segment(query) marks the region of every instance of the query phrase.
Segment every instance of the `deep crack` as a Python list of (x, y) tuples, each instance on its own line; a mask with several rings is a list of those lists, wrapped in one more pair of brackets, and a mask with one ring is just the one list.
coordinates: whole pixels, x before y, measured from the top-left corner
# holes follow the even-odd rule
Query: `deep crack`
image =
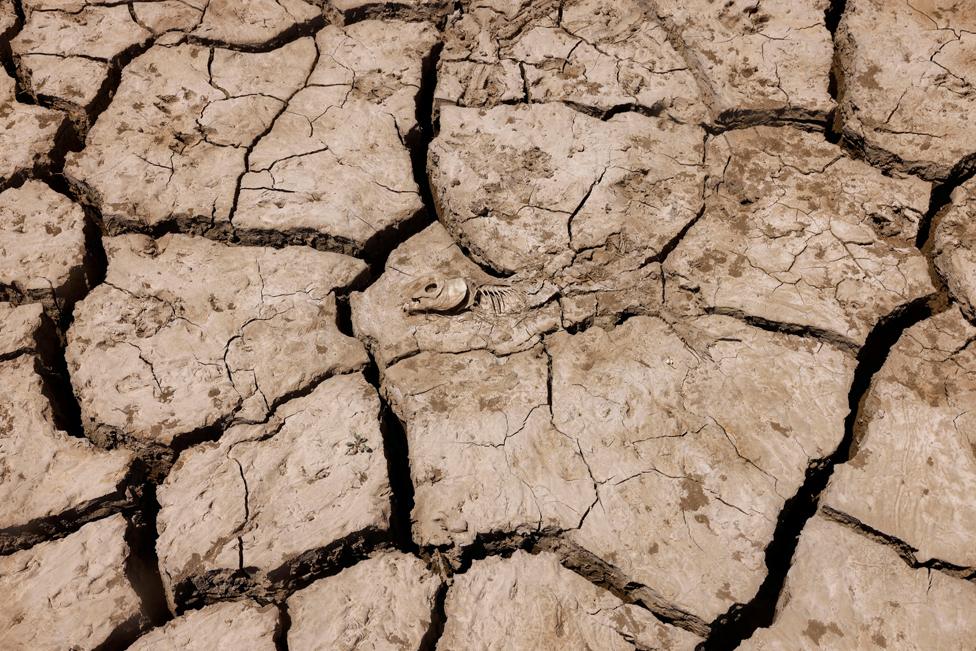
[(765, 552), (766, 576), (755, 597), (746, 604), (736, 604), (711, 624), (711, 632), (702, 646), (702, 651), (718, 651), (734, 649), (758, 629), (770, 626), (804, 526), (817, 510), (820, 498), (836, 466), (848, 462), (862, 425), (859, 421), (861, 408), (874, 376), (883, 366), (892, 348), (907, 329), (933, 315), (934, 307), (929, 300), (921, 300), (898, 309), (875, 326), (857, 355), (857, 362), (849, 394), (849, 412), (845, 420), (844, 435), (837, 449), (828, 457), (815, 461), (808, 467), (803, 484), (792, 497), (788, 499), (781, 510), (773, 537)]

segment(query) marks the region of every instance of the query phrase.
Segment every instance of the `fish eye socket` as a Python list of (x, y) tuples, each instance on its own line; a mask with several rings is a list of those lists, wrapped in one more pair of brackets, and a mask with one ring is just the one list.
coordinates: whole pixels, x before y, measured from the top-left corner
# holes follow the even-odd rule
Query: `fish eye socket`
[(437, 289), (437, 284), (435, 283), (431, 283), (425, 286), (424, 291), (426, 292), (432, 292)]

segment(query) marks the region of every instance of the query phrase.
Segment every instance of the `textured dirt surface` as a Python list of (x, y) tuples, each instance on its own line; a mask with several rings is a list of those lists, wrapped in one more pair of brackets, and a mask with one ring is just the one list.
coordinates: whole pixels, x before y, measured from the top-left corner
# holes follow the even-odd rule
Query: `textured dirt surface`
[[(288, 563), (302, 565), (294, 572), (307, 572), (316, 550), (353, 545), (377, 535), (389, 526), (389, 486), (378, 421), (379, 405), (375, 390), (357, 373), (323, 381), (307, 396), (290, 401), (278, 408), (267, 424), (232, 426), (218, 444), (201, 445), (182, 455), (159, 490), (158, 551), (163, 581), (173, 605), (176, 591), (207, 590), (207, 583), (219, 583), (229, 571), (246, 569), (257, 583), (265, 582), (264, 574), (288, 573)], [(206, 579), (205, 585), (183, 586), (200, 575)]]
[[(138, 234), (104, 239), (109, 268), (104, 281), (75, 309), (75, 320), (68, 333), (66, 355), (87, 436), (100, 441), (132, 439), (135, 443), (170, 445), (181, 438), (222, 423), (261, 422), (287, 395), (306, 390), (329, 375), (361, 368), (367, 361), (362, 345), (336, 328), (335, 290), (350, 285), (365, 268), (360, 260), (303, 247), (269, 248), (234, 247), (196, 236), (168, 235), (156, 241)], [(224, 280), (215, 283), (213, 273)]]
[(864, 163), (844, 157), (842, 150), (824, 141), (822, 135), (784, 128), (757, 127), (730, 132), (712, 140), (715, 159), (726, 161), (716, 191), (709, 196), (702, 218), (691, 228), (664, 265), (670, 297), (675, 304), (687, 299), (697, 310), (789, 324), (857, 348), (885, 315), (935, 293), (926, 259), (914, 245), (928, 202), (928, 184), (918, 179), (890, 179)]
[(25, 354), (12, 360), (0, 362), (0, 380), (7, 389), (4, 402), (0, 409), (3, 434), (0, 465), (0, 529), (8, 532), (0, 535), (0, 549), (23, 545), (21, 538), (31, 539), (31, 528), (53, 518), (64, 520), (92, 519), (126, 503), (125, 484), (132, 455), (124, 450), (99, 450), (86, 440), (72, 437), (57, 428), (41, 377), (35, 369), (39, 362), (33, 355)]
[(0, 0), (0, 595), (0, 650), (70, 649), (615, 650), (967, 649), (976, 631), (976, 209), (976, 10), (960, 0), (619, 0)]
[(941, 214), (933, 236), (933, 251), (935, 264), (954, 299), (970, 319), (976, 319), (976, 236), (976, 182), (970, 180), (955, 189), (951, 195), (950, 202)]
[(134, 651), (166, 651), (228, 649), (253, 649), (257, 651), (271, 651), (275, 649), (275, 636), (278, 626), (278, 610), (272, 605), (262, 606), (247, 600), (214, 604), (188, 613), (175, 619), (145, 635), (128, 648)]
[(52, 164), (52, 151), (56, 146), (56, 140), (61, 134), (66, 118), (63, 113), (33, 104), (26, 104), (16, 100), (16, 81), (0, 70), (0, 117), (3, 121), (3, 130), (0, 134), (0, 150), (4, 151), (0, 162), (0, 188), (20, 183), (26, 177), (49, 172)]
[[(292, 623), (288, 633), (288, 648), (297, 650), (325, 648), (347, 650), (364, 648), (387, 649), (423, 648), (434, 618), (438, 592), (442, 582), (419, 558), (399, 552), (383, 552), (331, 577), (320, 580), (291, 596), (287, 604)], [(329, 613), (331, 617), (322, 617), (322, 613)]]
[(111, 638), (131, 633), (148, 623), (140, 598), (126, 576), (126, 567), (131, 551), (125, 540), (127, 523), (122, 515), (114, 515), (88, 524), (61, 540), (45, 542), (0, 558), (0, 586), (11, 601), (0, 617), (5, 647), (12, 649), (64, 648), (66, 641), (79, 648), (94, 648), (111, 642)]
[(95, 270), (86, 249), (85, 218), (82, 208), (66, 197), (55, 192), (42, 182), (33, 180), (20, 187), (0, 192), (0, 289), (6, 300), (18, 302), (40, 302), (55, 321), (61, 321), (77, 300), (85, 296), (90, 288)]
[(847, 393), (853, 372), (854, 358), (821, 343), (757, 329), (727, 317), (714, 316), (671, 325), (657, 318), (635, 317), (610, 332), (596, 327), (574, 336), (559, 333), (551, 339), (553, 425), (578, 445), (598, 492), (598, 502), (570, 538), (641, 583), (654, 588), (665, 602), (709, 621), (755, 593), (767, 572), (762, 559), (785, 500), (797, 492), (809, 464), (831, 453), (841, 441)]
[(635, 648), (690, 649), (700, 640), (691, 633), (658, 621), (646, 610), (623, 602), (559, 565), (559, 558), (549, 553), (530, 555), (520, 549), (510, 558), (493, 557), (473, 562), (470, 570), (458, 578), (445, 603), (447, 622), (440, 642), (446, 648), (518, 649), (560, 648), (621, 650)]
[(829, 74), (833, 52), (831, 37), (826, 25), (829, 0), (803, 0), (799, 2), (756, 2), (752, 0), (733, 0), (725, 2), (706, 0), (651, 0), (650, 4), (666, 29), (671, 41), (685, 56), (689, 69), (695, 72), (702, 89), (702, 98), (709, 105), (712, 120), (721, 125), (730, 126), (775, 122), (817, 123), (825, 121), (835, 104), (829, 93)]
[(452, 17), (447, 27), (435, 93), (435, 104), (448, 103), (468, 107), (489, 107), (505, 103), (563, 102), (598, 116), (622, 106), (689, 119), (703, 117), (703, 107), (687, 64), (669, 44), (662, 25), (648, 20), (640, 2), (628, 0), (608, 4), (591, 0), (564, 2), (515, 2), (480, 0), (472, 3), (465, 13)]
[[(909, 567), (892, 547), (875, 543), (844, 525), (818, 515), (810, 520), (801, 537), (794, 562), (777, 608), (776, 622), (771, 628), (761, 630), (739, 648), (765, 651), (793, 649), (926, 649), (936, 645), (943, 648), (967, 648), (971, 643), (975, 624), (970, 614), (976, 605), (976, 590), (971, 582), (959, 581), (940, 573)], [(864, 608), (865, 603), (878, 604), (873, 610)]]
[(900, 3), (881, 0), (849, 0), (837, 33), (838, 84), (842, 87), (838, 116), (843, 136), (872, 162), (884, 168), (910, 171), (928, 179), (943, 180), (959, 168), (971, 168), (976, 151), (973, 141), (974, 125), (968, 117), (976, 105), (976, 96), (973, 92), (973, 57), (976, 52), (976, 8), (971, 3), (948, 0), (928, 0), (918, 3)]
[(971, 405), (976, 397), (976, 350), (971, 346), (976, 339), (976, 328), (956, 309), (950, 309), (907, 330), (875, 377), (863, 404), (856, 448), (850, 463), (838, 468), (824, 496), (823, 505), (875, 531), (903, 542), (920, 562), (938, 560), (959, 566), (976, 566), (976, 551), (971, 544), (976, 534), (976, 505), (969, 497), (976, 489), (976, 461), (973, 457), (974, 427)]

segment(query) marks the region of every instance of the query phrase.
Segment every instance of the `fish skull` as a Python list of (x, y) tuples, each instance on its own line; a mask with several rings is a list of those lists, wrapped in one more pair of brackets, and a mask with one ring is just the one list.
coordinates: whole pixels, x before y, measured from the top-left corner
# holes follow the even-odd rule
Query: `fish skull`
[(464, 278), (448, 278), (429, 276), (422, 279), (413, 286), (410, 299), (403, 306), (403, 310), (409, 314), (428, 312), (444, 313), (454, 311), (466, 305), (470, 294), (468, 283)]

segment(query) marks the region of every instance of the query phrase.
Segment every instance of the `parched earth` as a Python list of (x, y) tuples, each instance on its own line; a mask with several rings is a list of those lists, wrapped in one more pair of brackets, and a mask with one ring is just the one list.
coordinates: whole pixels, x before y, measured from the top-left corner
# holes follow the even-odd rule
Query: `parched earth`
[(0, 649), (473, 650), (974, 649), (976, 629), (976, 5), (963, 0), (0, 0)]

